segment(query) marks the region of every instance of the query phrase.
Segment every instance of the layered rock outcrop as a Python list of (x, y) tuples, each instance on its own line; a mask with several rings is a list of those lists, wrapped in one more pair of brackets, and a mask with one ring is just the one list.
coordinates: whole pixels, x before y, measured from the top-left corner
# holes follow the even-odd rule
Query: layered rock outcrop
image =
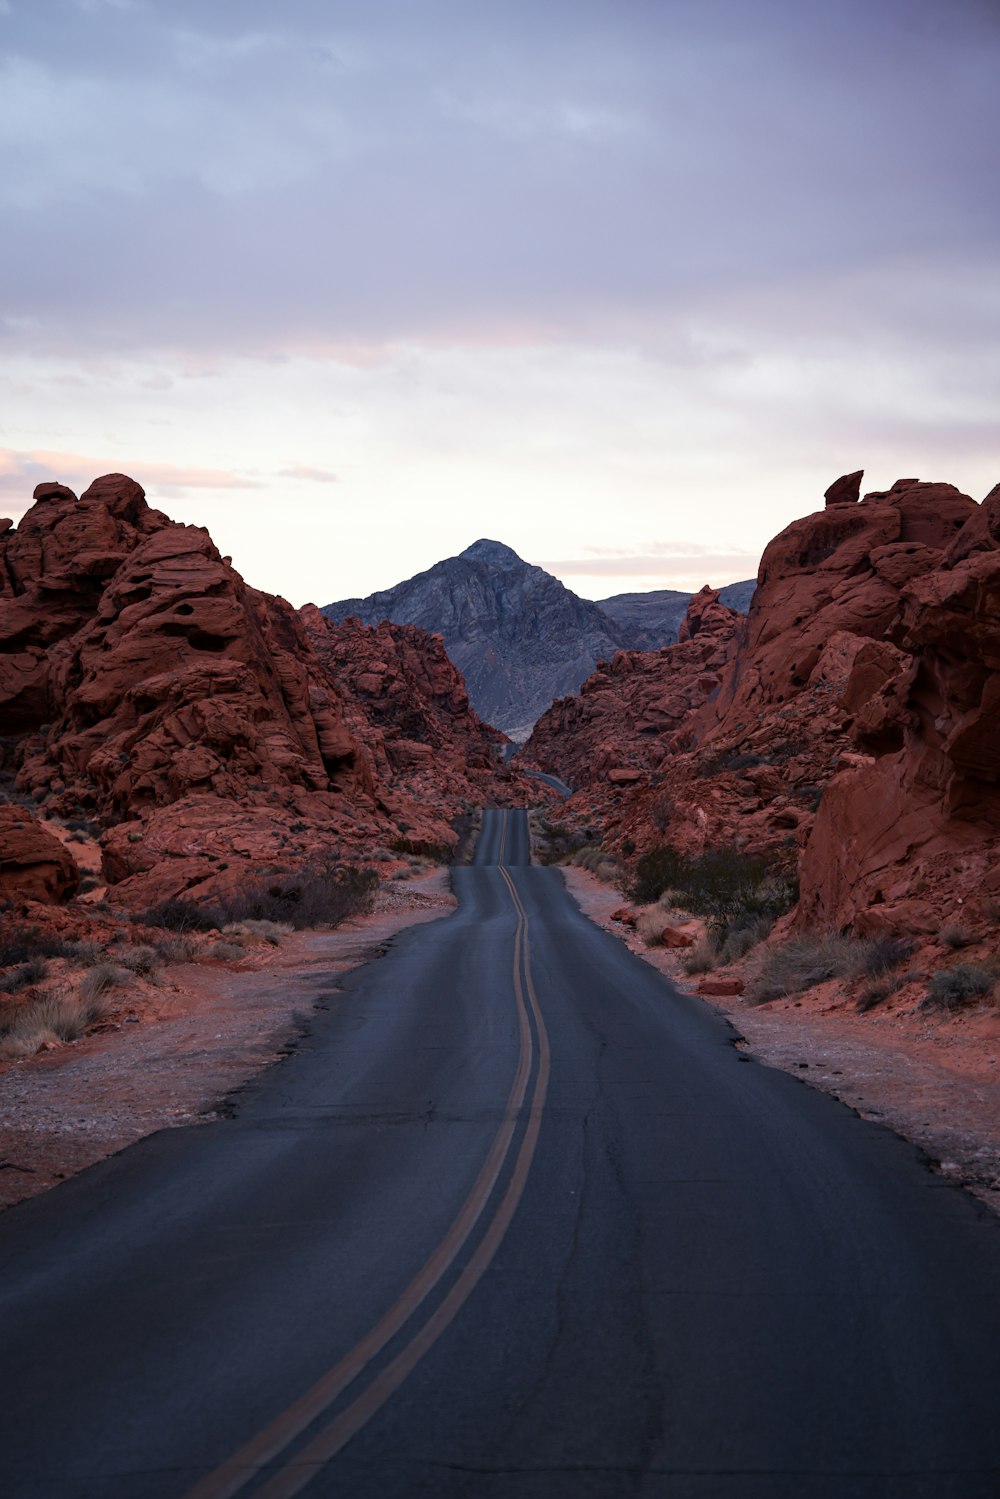
[(608, 713), (603, 751), (598, 750), (584, 695), (558, 708), (567, 744), (533, 741), (542, 768), (573, 765), (579, 790), (567, 813), (604, 826), (610, 844), (639, 851), (665, 839), (690, 852), (725, 844), (780, 852), (800, 865), (799, 925), (928, 933), (950, 919), (983, 931), (1000, 917), (1000, 487), (981, 506), (950, 485), (907, 479), (856, 500), (856, 473), (830, 487), (827, 508), (793, 523), (768, 546), (762, 559), (757, 593), (715, 691), (693, 707), (683, 690), (662, 711), (678, 717), (660, 732), (653, 724), (641, 760), (648, 773), (637, 787), (609, 784), (604, 762), (633, 755), (645, 706), (621, 692), (614, 701), (622, 726)]
[(39, 823), (29, 810), (16, 804), (0, 805), (0, 903), (34, 901), (48, 904), (61, 902), (75, 894), (79, 885), (79, 870), (69, 850)]
[(670, 755), (674, 735), (688, 716), (718, 687), (723, 670), (735, 651), (743, 617), (720, 602), (718, 592), (706, 587), (692, 599), (680, 630), (680, 642), (653, 652), (617, 652), (610, 662), (601, 662), (576, 695), (558, 699), (537, 723), (520, 757), (576, 787), (592, 783), (618, 785), (641, 782), (646, 776), (624, 774), (631, 771), (656, 773)]
[[(0, 711), (20, 786), (60, 816), (83, 812), (113, 826), (105, 837), (105, 870), (123, 898), (136, 902), (184, 892), (203, 894), (240, 880), (251, 867), (274, 867), (319, 855), (350, 856), (403, 837), (414, 847), (447, 847), (454, 839), (449, 819), (474, 792), (457, 767), (430, 757), (419, 802), (397, 783), (400, 765), (387, 750), (385, 732), (314, 650), (305, 626), (290, 604), (248, 587), (201, 528), (178, 524), (147, 505), (141, 487), (124, 475), (107, 475), (78, 498), (61, 484), (42, 484), (19, 526), (0, 535)], [(483, 768), (496, 758), (495, 739), (482, 731), (478, 744)], [(422, 646), (415, 636), (408, 643), (411, 678)], [(428, 642), (430, 674), (440, 670), (436, 646)]]
[[(898, 612), (891, 622), (874, 692), (856, 692), (866, 663), (857, 660), (847, 687), (865, 698), (851, 725), (859, 748), (874, 758), (843, 770), (828, 787), (803, 856), (800, 918), (804, 922), (926, 934), (939, 930), (944, 919), (958, 920), (970, 934), (995, 929), (1000, 910), (1000, 485), (977, 507), (950, 506), (935, 518), (942, 528), (923, 542), (946, 541), (936, 552), (934, 566), (906, 580), (901, 590)], [(954, 526), (964, 509), (964, 525)]]

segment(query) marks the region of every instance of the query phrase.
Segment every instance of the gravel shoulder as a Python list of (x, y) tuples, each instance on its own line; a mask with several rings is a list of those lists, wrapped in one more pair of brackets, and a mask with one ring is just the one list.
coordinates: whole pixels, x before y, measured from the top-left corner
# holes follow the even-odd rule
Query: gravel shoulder
[(0, 1209), (35, 1195), (156, 1130), (206, 1122), (224, 1113), (226, 1096), (284, 1055), (307, 1017), (336, 986), (338, 976), (371, 960), (403, 928), (447, 916), (456, 906), (445, 869), (436, 869), (414, 879), (387, 883), (380, 891), (372, 914), (351, 919), (335, 930), (300, 932), (285, 937), (279, 947), (262, 944), (238, 962), (176, 964), (164, 969), (160, 983), (132, 996), (128, 1017), (115, 1018), (85, 1039), (21, 1061), (0, 1063)]

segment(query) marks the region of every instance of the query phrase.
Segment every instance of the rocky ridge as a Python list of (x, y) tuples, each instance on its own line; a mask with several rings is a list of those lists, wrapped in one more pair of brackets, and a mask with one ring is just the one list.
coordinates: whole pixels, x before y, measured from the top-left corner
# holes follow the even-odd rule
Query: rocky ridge
[[(639, 651), (655, 650), (675, 643), (680, 639), (684, 620), (693, 596), (676, 590), (655, 590), (643, 593), (627, 593), (596, 601), (599, 608), (629, 633), (631, 650)], [(726, 585), (718, 591), (720, 602), (739, 614), (746, 615), (756, 586), (756, 579)]]
[[(450, 700), (460, 704), (465, 690), (437, 643), (413, 630), (406, 642), (406, 667), (386, 661), (382, 680), (388, 697), (402, 703), (416, 677), (421, 650), (429, 653), (424, 675), (435, 682), (433, 712), (413, 700), (408, 706), (410, 765), (401, 763), (398, 733), (379, 723), (363, 691), (353, 697), (348, 673), (315, 653), (305, 622), (287, 602), (249, 588), (202, 528), (178, 524), (147, 505), (141, 487), (123, 474), (98, 479), (80, 498), (61, 484), (41, 484), (18, 528), (0, 522), (0, 707), (4, 723), (3, 769), (50, 814), (101, 820), (104, 873), (119, 900), (135, 906), (183, 893), (201, 898), (234, 888), (250, 876), (288, 868), (317, 857), (356, 859), (383, 845), (413, 850), (449, 848), (456, 838), (449, 822), (460, 809), (507, 790), (525, 799), (514, 772), (497, 771), (501, 737), (462, 706), (450, 734), (442, 730)], [(361, 654), (368, 650), (368, 631), (344, 627), (339, 659), (348, 658), (352, 631)], [(424, 762), (419, 786), (406, 780), (415, 756)]]
[(477, 714), (521, 741), (556, 697), (577, 691), (599, 660), (609, 659), (619, 650), (658, 646), (674, 641), (689, 596), (667, 592), (653, 596), (627, 595), (606, 601), (608, 607), (580, 598), (544, 569), (525, 563), (511, 548), (483, 538), (459, 554), (386, 591), (325, 606), (321, 612), (335, 622), (353, 616), (372, 626), (385, 619), (400, 623), (413, 623), (442, 636), (446, 650), (462, 674)]
[[(572, 778), (579, 788), (566, 813), (600, 824), (611, 847), (642, 850), (667, 839), (688, 853), (730, 844), (783, 853), (800, 867), (801, 896), (795, 919), (802, 926), (925, 935), (958, 917), (971, 934), (994, 930), (1000, 900), (996, 858), (1000, 833), (1000, 741), (995, 732), (1000, 659), (1000, 487), (980, 505), (950, 485), (907, 479), (858, 500), (859, 473), (831, 486), (825, 509), (793, 523), (766, 548), (748, 620), (735, 633), (731, 658), (701, 705), (690, 704), (690, 684), (678, 671), (675, 696), (680, 722), (643, 740), (639, 702), (607, 693), (608, 673), (593, 677), (575, 704), (559, 707), (566, 730), (561, 743), (543, 730), (524, 749), (542, 768)], [(671, 702), (670, 650), (640, 666), (643, 675), (661, 674), (664, 702)], [(642, 771), (634, 786), (613, 783), (611, 761), (632, 759)], [(586, 715), (586, 700), (608, 709), (602, 728)], [(602, 732), (608, 747), (596, 762), (591, 753)]]
[(723, 670), (734, 654), (744, 617), (720, 602), (720, 593), (706, 587), (690, 601), (680, 628), (680, 642), (652, 652), (618, 651), (586, 680), (578, 695), (561, 698), (539, 719), (519, 758), (557, 774), (571, 787), (604, 782), (616, 787), (644, 782), (669, 759), (674, 735), (690, 714), (718, 687)]

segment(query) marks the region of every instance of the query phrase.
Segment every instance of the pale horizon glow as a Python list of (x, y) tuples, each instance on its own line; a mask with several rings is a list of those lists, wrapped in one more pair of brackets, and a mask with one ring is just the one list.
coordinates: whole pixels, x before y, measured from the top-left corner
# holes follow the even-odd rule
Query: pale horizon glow
[(56, 478), (80, 491), (102, 472), (127, 471), (172, 518), (205, 526), (250, 584), (301, 602), (327, 603), (389, 587), (486, 536), (504, 542), (587, 598), (658, 588), (698, 589), (753, 577), (764, 545), (788, 522), (822, 506), (823, 489), (842, 472), (865, 467), (864, 490), (888, 488), (901, 475), (950, 481), (979, 501), (1000, 478), (1000, 214), (994, 92), (1000, 57), (1000, 12), (987, 0), (849, 0), (837, 7), (729, 0), (558, 0), (485, 9), (448, 0), (323, 3), (171, 0), (10, 0), (0, 7), (0, 221), (6, 258), (0, 312), (0, 514), (20, 517), (38, 481)]

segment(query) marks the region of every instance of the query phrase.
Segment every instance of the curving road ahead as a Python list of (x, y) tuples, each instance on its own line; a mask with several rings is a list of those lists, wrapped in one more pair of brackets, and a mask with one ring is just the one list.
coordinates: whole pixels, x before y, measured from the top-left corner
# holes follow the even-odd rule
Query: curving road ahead
[(475, 866), (453, 871), (460, 909), (449, 919), (402, 934), (386, 957), (349, 977), (295, 1054), (259, 1079), (230, 1121), (157, 1135), (0, 1219), (0, 1490), (13, 1499), (219, 1499), (241, 1496), (359, 1499), (634, 1499), (995, 1499), (1000, 1487), (996, 1416), (1000, 1379), (1000, 1222), (931, 1173), (912, 1148), (790, 1077), (746, 1061), (726, 1024), (580, 916), (556, 871), (529, 867), (525, 814), (487, 811)]

